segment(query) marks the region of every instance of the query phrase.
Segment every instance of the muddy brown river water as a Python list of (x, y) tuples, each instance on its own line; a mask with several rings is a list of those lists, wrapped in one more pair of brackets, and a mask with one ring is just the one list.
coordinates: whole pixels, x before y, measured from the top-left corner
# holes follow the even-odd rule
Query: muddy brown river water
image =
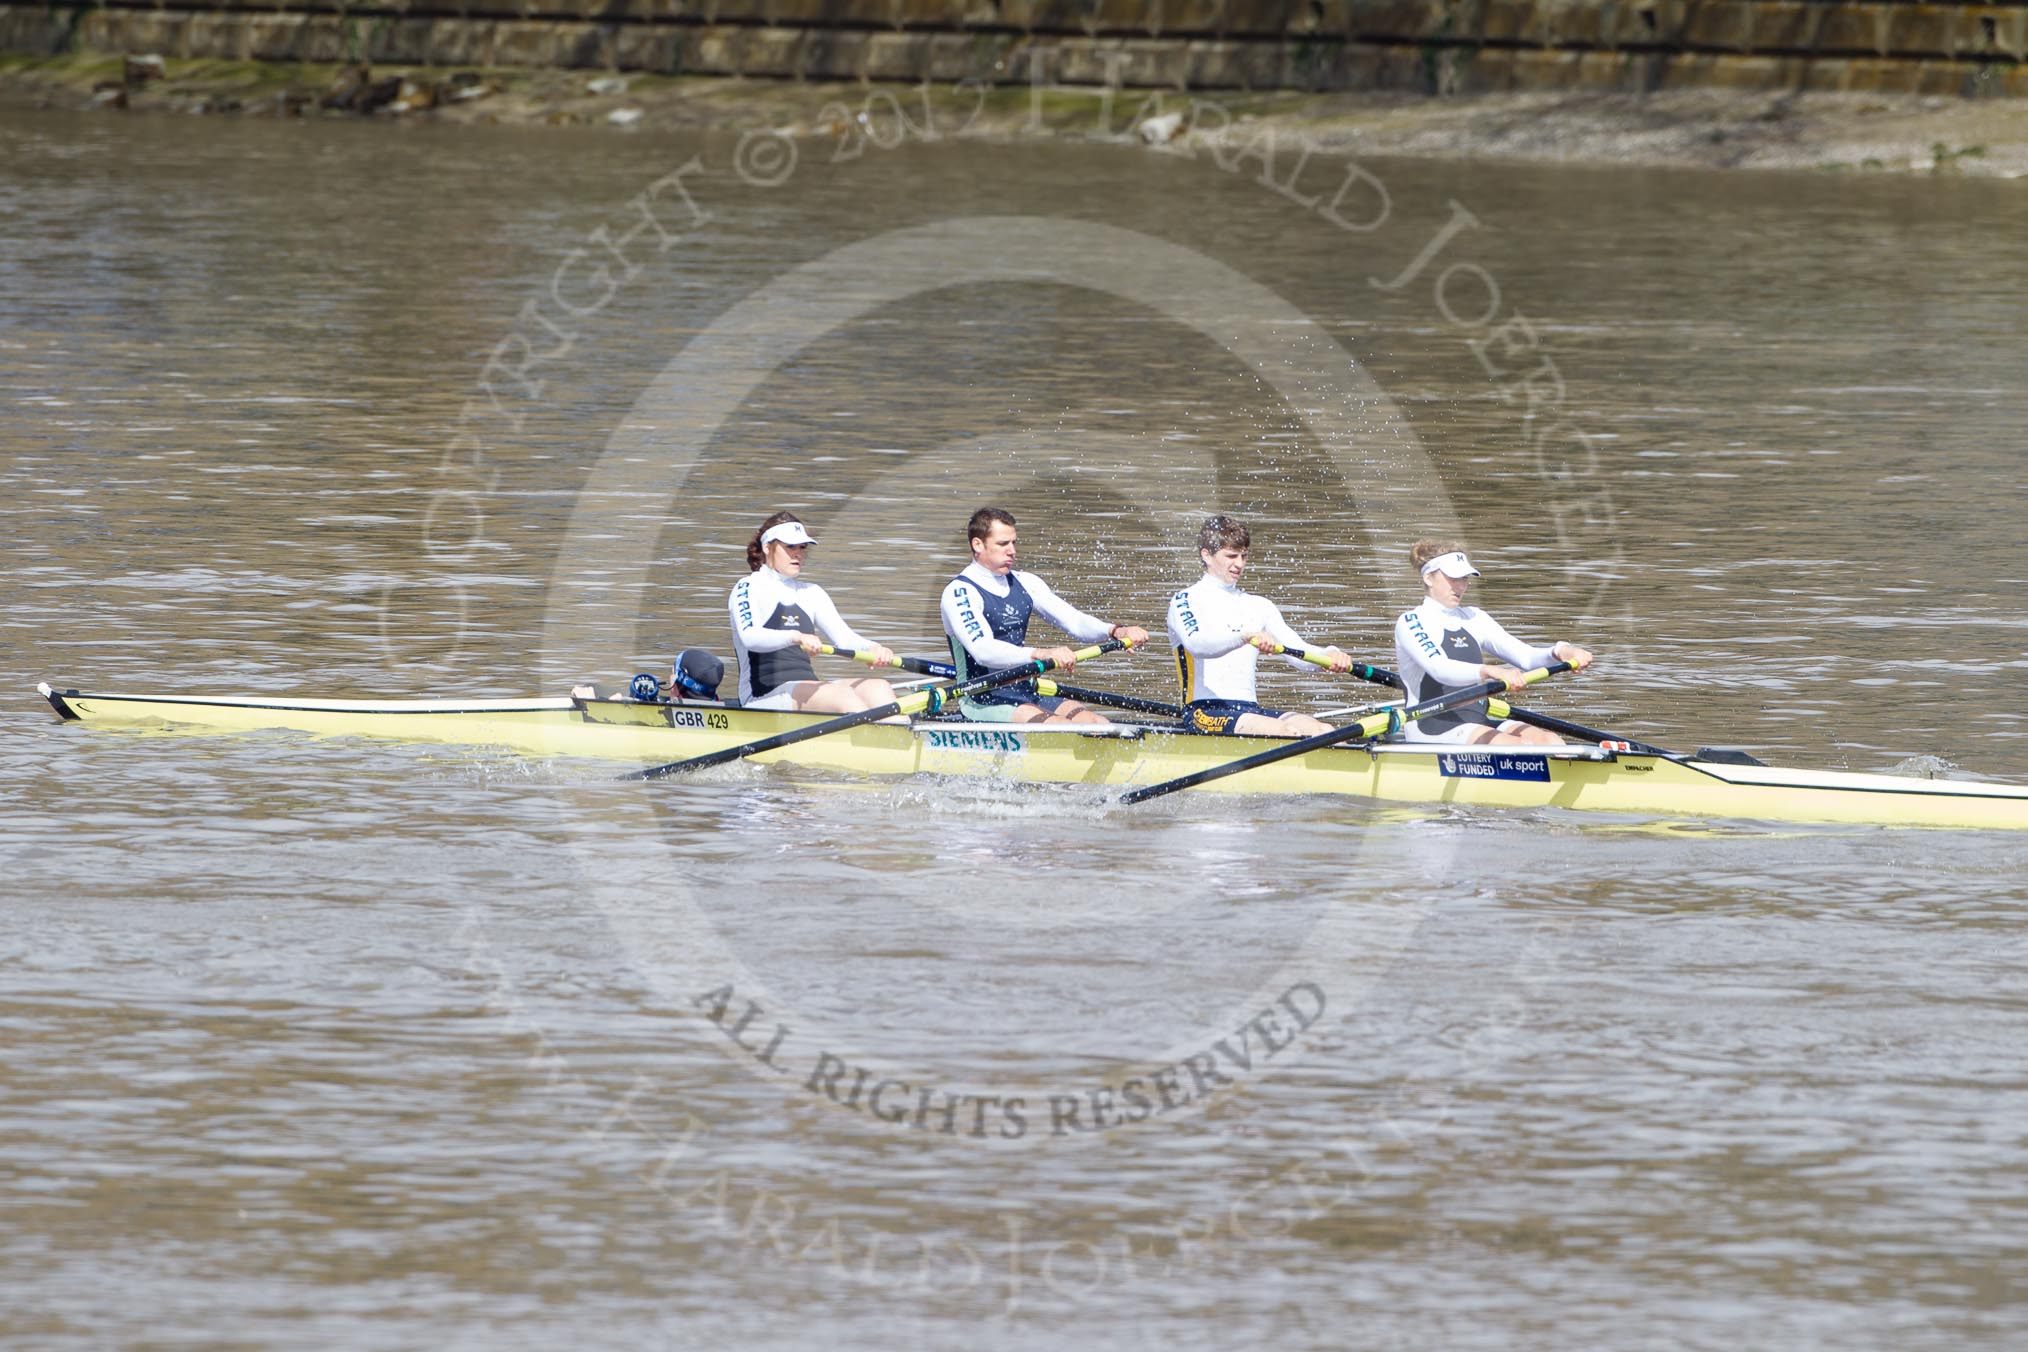
[[(1479, 599), (1521, 635), (1584, 641), (1602, 660), (1537, 703), (1665, 745), (1729, 744), (1798, 766), (2028, 778), (2022, 428), (2027, 235), (2019, 184), (1468, 166), (889, 137), (852, 144), (310, 123), (122, 121), (11, 111), (0, 124), (0, 880), (0, 1335), (17, 1346), (1030, 1347), (1094, 1338), (1119, 1347), (2013, 1347), (2023, 1338), (2028, 1006), (2021, 842), (1988, 836), (1178, 796), (1130, 810), (1097, 794), (972, 783), (875, 784), (739, 767), (680, 783), (619, 784), (608, 765), (365, 741), (93, 731), (57, 724), (32, 687), (336, 695), (530, 694), (662, 666), (683, 645), (729, 648), (724, 603), (753, 524), (786, 505), (820, 536), (811, 570), (865, 634), (926, 653), (970, 509), (994, 499), (1021, 515), (1024, 561), (1086, 607), (1157, 629), (1204, 511), (1242, 513), (1257, 537), (1252, 581), (1306, 634), (1384, 663), (1416, 534), (1455, 530), (1486, 569)], [(1275, 701), (1315, 709), (1362, 698), (1324, 673), (1263, 668)], [(1082, 673), (1159, 697), (1174, 678), (1152, 652)]]

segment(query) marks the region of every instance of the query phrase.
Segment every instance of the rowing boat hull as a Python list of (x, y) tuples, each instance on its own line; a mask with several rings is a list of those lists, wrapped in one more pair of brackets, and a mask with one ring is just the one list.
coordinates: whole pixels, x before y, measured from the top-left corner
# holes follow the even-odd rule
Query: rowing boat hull
[[(1588, 747), (1455, 751), (1393, 746), (1324, 749), (1206, 784), (1202, 792), (1347, 795), (1399, 802), (1518, 808), (1552, 807), (1651, 816), (1733, 817), (1770, 821), (2028, 830), (2028, 786), (1723, 764), (1678, 758), (1604, 753)], [(592, 757), (645, 765), (681, 760), (822, 721), (823, 715), (607, 700), (346, 701), (226, 697), (134, 697), (59, 691), (40, 687), (60, 716), (94, 724), (190, 727), (226, 731), (274, 730), (506, 748), (529, 754)], [(1100, 736), (1070, 729), (922, 721), (911, 724), (869, 724), (765, 753), (754, 761), (871, 775), (936, 774), (1125, 788), (1160, 782), (1256, 753), (1280, 739), (1213, 736), (1131, 728)]]

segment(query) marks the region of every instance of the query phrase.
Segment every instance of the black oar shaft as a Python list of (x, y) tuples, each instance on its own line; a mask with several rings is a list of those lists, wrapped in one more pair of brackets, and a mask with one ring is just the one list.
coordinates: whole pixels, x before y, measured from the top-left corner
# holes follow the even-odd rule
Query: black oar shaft
[(1662, 748), (1587, 727), (1552, 716), (1506, 704), (1501, 701), (1493, 701), (1488, 709), (1495, 717), (1508, 718), (1565, 736), (1596, 743), (1617, 743), (1635, 754), (1668, 757), (1680, 754)]
[[(1089, 704), (1180, 719), (1187, 712), (1182, 706), (1128, 695), (1124, 695), (1050, 681), (1056, 694)], [(917, 657), (902, 657), (899, 662), (906, 669), (919, 674), (954, 678), (957, 669), (950, 663)]]
[(1052, 680), (1047, 682), (1057, 695), (1077, 700), (1083, 703), (1172, 718), (1182, 718), (1188, 712), (1183, 706), (1137, 697), (1064, 684)]
[[(1493, 680), (1401, 709), (1390, 709), (1347, 725), (1160, 783), (1133, 790), (1122, 796), (1122, 803), (1133, 804), (1356, 739), (1378, 737), (1397, 731), (1405, 723), (1460, 705), (1492, 697), (1509, 689), (1505, 681)], [(1524, 674), (1523, 683), (1530, 683), (1571, 669), (1570, 664), (1561, 661)]]
[[(648, 779), (708, 768), (905, 713), (938, 710), (951, 701), (985, 690), (1046, 674), (1058, 664), (1043, 658), (1017, 667), (988, 673), (962, 681), (953, 681), (910, 693), (897, 701), (673, 763), (652, 767), (621, 777), (627, 779)], [(1117, 639), (1079, 651), (1075, 657), (1081, 661), (1127, 646)]]
[[(1397, 689), (1405, 689), (1405, 682), (1396, 672), (1365, 663), (1353, 663), (1349, 674), (1365, 682)], [(918, 657), (904, 657), (899, 659), (899, 665), (905, 669), (920, 674), (950, 678), (956, 675), (956, 668), (948, 662)], [(1174, 712), (1179, 716), (1183, 711), (1181, 706), (1163, 705), (1158, 709), (1142, 709), (1148, 712)], [(1290, 650), (1291, 655), (1299, 656), (1304, 660), (1314, 660), (1307, 651)], [(1076, 694), (1075, 698), (1086, 699), (1086, 694)], [(1141, 707), (1137, 704), (1118, 707)]]
[[(1350, 674), (1363, 681), (1399, 689), (1405, 689), (1405, 683), (1399, 675), (1391, 671), (1364, 663), (1352, 663), (1348, 670)], [(1321, 651), (1309, 650), (1298, 647), (1278, 646), (1275, 651), (1318, 666), (1329, 668), (1332, 660)]]

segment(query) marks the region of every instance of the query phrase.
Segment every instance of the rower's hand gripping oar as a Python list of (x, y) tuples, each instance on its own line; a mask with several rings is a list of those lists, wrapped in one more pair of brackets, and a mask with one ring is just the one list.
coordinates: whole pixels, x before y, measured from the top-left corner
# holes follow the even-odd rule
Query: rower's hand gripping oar
[[(1505, 693), (1511, 688), (1507, 681), (1493, 680), (1404, 708), (1390, 708), (1341, 727), (1171, 780), (1130, 791), (1121, 798), (1123, 804), (1137, 803), (1248, 770), (1353, 740), (1382, 737), (1399, 731), (1406, 723), (1457, 706)], [(1518, 684), (1530, 684), (1571, 669), (1570, 664), (1560, 661), (1522, 674)]]
[[(649, 779), (707, 768), (898, 715), (937, 712), (956, 699), (991, 688), (1033, 678), (1054, 669), (1057, 664), (1044, 658), (1016, 667), (987, 673), (962, 681), (951, 681), (914, 691), (893, 702), (685, 760), (645, 769), (621, 777), (627, 779)], [(1073, 659), (1081, 662), (1128, 646), (1119, 640), (1110, 640), (1076, 652)]]

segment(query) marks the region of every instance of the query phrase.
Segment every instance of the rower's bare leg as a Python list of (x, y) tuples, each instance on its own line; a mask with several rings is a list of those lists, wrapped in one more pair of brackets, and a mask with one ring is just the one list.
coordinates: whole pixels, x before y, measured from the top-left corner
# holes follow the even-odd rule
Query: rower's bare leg
[(1250, 713), (1239, 714), (1234, 723), (1233, 732), (1239, 735), (1305, 737), (1331, 730), (1331, 726), (1310, 716), (1291, 712), (1274, 719), (1264, 714)]
[(899, 696), (887, 680), (879, 678), (858, 678), (841, 684), (847, 684), (855, 691), (863, 702), (862, 707), (873, 708), (895, 702)]
[(855, 687), (859, 683), (846, 681), (824, 682), (797, 682), (791, 696), (795, 708), (803, 711), (842, 714), (858, 712), (874, 706), (866, 702)]
[(1078, 701), (1065, 699), (1052, 714), (1036, 704), (1024, 704), (1016, 707), (1010, 721), (1018, 723), (1025, 723), (1106, 725), (1109, 721)]
[[(844, 683), (852, 686), (866, 709), (878, 708), (897, 702), (899, 696), (889, 681), (879, 678), (858, 678)], [(877, 721), (884, 724), (907, 725), (911, 720), (907, 714), (898, 713)]]
[(1474, 727), (1466, 745), (1563, 745), (1563, 739), (1555, 734), (1526, 725), (1516, 725), (1516, 731), (1480, 726)]

